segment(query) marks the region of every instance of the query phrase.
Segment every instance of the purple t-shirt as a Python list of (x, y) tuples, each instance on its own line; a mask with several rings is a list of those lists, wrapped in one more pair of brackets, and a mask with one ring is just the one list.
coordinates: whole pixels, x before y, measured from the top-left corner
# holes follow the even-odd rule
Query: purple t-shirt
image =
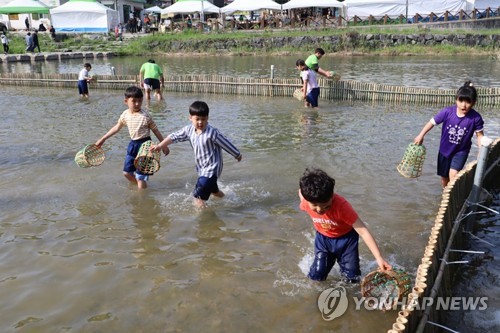
[(430, 120), (436, 125), (443, 123), (439, 152), (448, 158), (458, 153), (468, 154), (471, 148), (473, 136), (475, 132), (483, 130), (484, 122), (480, 114), (472, 108), (465, 116), (461, 117), (457, 116), (457, 106), (450, 106), (443, 109), (435, 116)]

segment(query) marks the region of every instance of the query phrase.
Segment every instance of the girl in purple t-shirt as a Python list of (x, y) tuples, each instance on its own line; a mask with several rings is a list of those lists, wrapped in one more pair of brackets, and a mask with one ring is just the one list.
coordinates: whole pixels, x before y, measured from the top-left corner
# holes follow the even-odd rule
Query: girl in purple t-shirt
[(433, 127), (442, 123), (442, 131), (439, 149), (437, 170), (437, 174), (441, 177), (441, 183), (443, 188), (447, 185), (449, 181), (455, 177), (465, 164), (472, 145), (472, 137), (476, 134), (479, 147), (481, 138), (484, 134), (483, 129), (484, 122), (480, 114), (472, 108), (477, 100), (477, 91), (468, 80), (463, 86), (458, 89), (456, 96), (456, 106), (450, 106), (443, 109), (425, 125), (418, 136), (414, 139), (414, 143), (419, 145), (423, 143), (424, 137)]

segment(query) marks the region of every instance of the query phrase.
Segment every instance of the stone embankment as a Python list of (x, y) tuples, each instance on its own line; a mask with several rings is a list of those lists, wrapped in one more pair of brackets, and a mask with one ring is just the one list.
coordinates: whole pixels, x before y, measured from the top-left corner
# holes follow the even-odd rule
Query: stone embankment
[(49, 53), (18, 54), (14, 54), (0, 55), (0, 63), (7, 62), (26, 62), (49, 61), (58, 61), (70, 59), (90, 59), (115, 57), (113, 56), (117, 55), (113, 52), (47, 52)]

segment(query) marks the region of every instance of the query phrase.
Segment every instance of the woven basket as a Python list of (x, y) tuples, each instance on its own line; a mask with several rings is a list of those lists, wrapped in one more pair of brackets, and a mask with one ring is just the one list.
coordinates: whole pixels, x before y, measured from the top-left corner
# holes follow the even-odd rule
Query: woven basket
[(411, 142), (405, 151), (402, 160), (397, 167), (398, 172), (403, 176), (409, 178), (416, 178), (421, 176), (424, 162), (426, 154), (426, 149), (424, 145), (417, 145)]
[(333, 71), (331, 71), (329, 72), (331, 76), (330, 75), (330, 79), (331, 79), (337, 82), (337, 80), (338, 82), (341, 78), (340, 74), (337, 73)]
[(302, 90), (299, 88), (300, 89), (296, 89), (293, 93), (293, 97), (300, 101), (303, 101), (304, 99)]
[(102, 164), (105, 158), (104, 150), (93, 144), (87, 145), (77, 153), (74, 160), (77, 165), (82, 168), (86, 168), (98, 166)]
[(97, 75), (93, 75), (91, 76), (92, 80), (91, 82), (96, 83), (97, 83), (98, 79), (98, 76)]
[(161, 156), (160, 152), (156, 152), (150, 151), (151, 144), (153, 144), (151, 140), (149, 140), (142, 143), (138, 153), (134, 161), (134, 165), (137, 171), (143, 174), (148, 175), (152, 175), (160, 169), (160, 156)]
[(371, 300), (368, 298), (373, 298), (377, 299), (377, 305), (380, 310), (387, 310), (392, 308), (399, 301), (404, 297), (408, 295), (411, 290), (412, 286), (410, 275), (406, 272), (400, 269), (395, 269), (387, 271), (381, 271), (379, 270), (371, 272), (364, 277), (361, 283), (361, 292), (362, 296), (367, 298), (366, 302)]

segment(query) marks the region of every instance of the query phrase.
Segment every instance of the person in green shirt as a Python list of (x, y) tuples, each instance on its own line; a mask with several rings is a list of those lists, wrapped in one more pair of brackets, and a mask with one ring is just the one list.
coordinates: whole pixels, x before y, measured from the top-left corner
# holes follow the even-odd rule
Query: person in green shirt
[(150, 102), (150, 94), (153, 90), (157, 100), (159, 101), (163, 100), (161, 89), (164, 85), (164, 79), (163, 72), (160, 66), (156, 64), (153, 59), (149, 59), (148, 62), (144, 63), (141, 67), (140, 72), (140, 79), (145, 91), (146, 102)]
[(321, 48), (315, 48), (315, 53), (311, 55), (305, 60), (305, 65), (306, 63), (307, 67), (328, 78), (332, 77), (332, 73), (329, 71), (323, 70), (323, 69), (319, 67), (319, 61), (323, 56), (326, 52)]

